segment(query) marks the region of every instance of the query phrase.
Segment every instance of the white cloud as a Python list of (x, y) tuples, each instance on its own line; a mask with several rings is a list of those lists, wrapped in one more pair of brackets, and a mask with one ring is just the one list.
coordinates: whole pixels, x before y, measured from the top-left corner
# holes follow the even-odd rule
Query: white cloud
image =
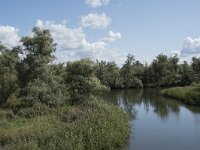
[(86, 16), (82, 16), (81, 19), (80, 23), (82, 27), (91, 27), (95, 29), (98, 28), (105, 28), (110, 24), (111, 20), (111, 18), (107, 17), (105, 13), (99, 14), (95, 13), (91, 13)]
[(102, 39), (102, 41), (104, 41), (108, 43), (113, 42), (117, 40), (121, 39), (121, 33), (116, 33), (112, 31), (109, 31), (108, 36)]
[(126, 59), (127, 53), (123, 53), (120, 51), (116, 49), (101, 49), (97, 50), (84, 50), (66, 51), (56, 53), (56, 57), (59, 58), (55, 61), (58, 62), (62, 62), (78, 60), (82, 58), (89, 58), (95, 61), (95, 60), (106, 61), (110, 62), (111, 61), (115, 61), (118, 65), (122, 65)]
[(84, 1), (87, 2), (85, 3), (92, 7), (98, 7), (103, 5), (107, 5), (110, 1), (111, 0), (88, 0)]
[(191, 37), (187, 37), (184, 41), (183, 44), (183, 48), (181, 52), (181, 54), (186, 55), (196, 54), (200, 54), (200, 38), (192, 39)]
[(183, 47), (181, 51), (175, 50), (176, 51), (171, 51), (169, 55), (172, 56), (176, 54), (178, 54), (178, 56), (183, 57), (192, 57), (196, 55), (200, 55), (200, 38), (192, 39), (194, 38), (188, 37), (183, 41)]
[(92, 43), (88, 42), (86, 39), (86, 35), (81, 27), (73, 29), (66, 26), (66, 24), (57, 24), (51, 21), (46, 21), (44, 22), (40, 20), (38, 20), (36, 24), (36, 26), (47, 29), (49, 29), (55, 41), (58, 45), (58, 49), (61, 50), (67, 50), (86, 49), (94, 49), (105, 48), (105, 46), (106, 44), (100, 41), (99, 41)]
[(18, 34), (18, 30), (19, 31), (17, 28), (10, 26), (0, 26), (0, 40), (2, 43), (3, 44), (8, 47), (13, 47), (19, 45), (20, 38)]
[(101, 60), (112, 61), (116, 60), (119, 65), (125, 57), (125, 53), (123, 56), (121, 52), (120, 52), (111, 48), (107, 48), (109, 47), (109, 43), (113, 42), (121, 38), (121, 34), (110, 31), (107, 36), (108, 37), (104, 37), (99, 40), (95, 42), (91, 42), (87, 41), (86, 36), (87, 36), (82, 28), (75, 28), (75, 29), (66, 27), (66, 24), (57, 24), (51, 21), (47, 21), (43, 22), (42, 20), (38, 20), (36, 24), (36, 26), (47, 29), (49, 29), (55, 41), (56, 44), (57, 42), (57, 47), (58, 51), (56, 52), (57, 62), (60, 62), (72, 60), (76, 60), (82, 58), (90, 58), (94, 60), (97, 59)]
[(200, 38), (194, 38), (194, 39), (190, 37), (187, 37), (183, 42), (183, 46), (182, 50), (178, 51), (180, 50), (171, 51), (169, 54), (169, 56), (174, 56), (176, 53), (180, 58), (180, 62), (186, 61), (191, 62), (193, 56), (194, 57), (200, 57)]
[(72, 28), (68, 28), (65, 24), (57, 24), (51, 21), (47, 21), (43, 22), (42, 20), (38, 20), (36, 24), (36, 26), (47, 29), (49, 29), (55, 41), (58, 45), (58, 49), (61, 50), (68, 50), (87, 49), (91, 50), (102, 49), (106, 49), (107, 44), (113, 42), (121, 38), (121, 34), (120, 33), (116, 33), (112, 31), (109, 31), (108, 36), (103, 38), (98, 41), (94, 42), (88, 42), (86, 39), (86, 35), (81, 27), (73, 29)]

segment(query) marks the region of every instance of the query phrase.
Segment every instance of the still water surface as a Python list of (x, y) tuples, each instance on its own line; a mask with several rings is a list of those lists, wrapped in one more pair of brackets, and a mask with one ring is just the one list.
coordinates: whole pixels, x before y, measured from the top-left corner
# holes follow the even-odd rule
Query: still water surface
[(122, 150), (200, 150), (200, 107), (195, 107), (187, 106), (176, 101), (171, 99), (160, 96), (158, 89), (149, 89), (139, 90), (132, 89), (128, 90), (114, 90), (102, 96), (108, 101), (123, 108), (126, 112), (127, 111), (130, 117), (130, 121), (132, 128), (132, 133), (129, 140), (128, 145)]

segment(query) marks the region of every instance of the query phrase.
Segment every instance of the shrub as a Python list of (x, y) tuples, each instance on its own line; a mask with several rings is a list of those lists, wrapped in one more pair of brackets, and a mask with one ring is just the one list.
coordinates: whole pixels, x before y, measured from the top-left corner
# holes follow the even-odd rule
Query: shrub
[(100, 150), (105, 149), (110, 150), (118, 148), (125, 144), (129, 135), (129, 127), (128, 118), (127, 114), (117, 107), (113, 105), (109, 105), (104, 102), (96, 100), (93, 97), (93, 100), (89, 100), (87, 104), (77, 106), (69, 107), (64, 106), (59, 109), (55, 109), (47, 115), (39, 116), (29, 119), (16, 117), (18, 118), (10, 120), (3, 119), (0, 123), (0, 147), (3, 147), (5, 149), (28, 149), (26, 148), (35, 149), (52, 149), (83, 150)]
[(71, 97), (70, 101), (72, 105), (75, 104), (80, 104), (88, 99), (88, 97), (95, 95), (97, 95), (104, 91), (108, 90), (108, 86), (107, 88), (106, 86), (101, 84), (100, 80), (96, 77), (95, 78), (95, 73), (94, 66), (93, 62), (87, 59), (82, 59), (81, 61), (69, 62), (67, 65), (67, 72), (66, 83), (69, 87), (69, 93)]

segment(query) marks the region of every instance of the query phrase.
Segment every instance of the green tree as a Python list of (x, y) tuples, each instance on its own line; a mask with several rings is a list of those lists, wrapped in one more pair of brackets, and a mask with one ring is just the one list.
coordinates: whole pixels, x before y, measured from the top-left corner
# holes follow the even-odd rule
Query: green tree
[(156, 58), (157, 59), (154, 59), (152, 63), (152, 67), (156, 81), (157, 86), (160, 86), (165, 84), (167, 80), (166, 81), (168, 74), (168, 69), (169, 65), (168, 58), (167, 56), (163, 54), (159, 54)]
[(164, 84), (167, 84), (169, 86), (179, 86), (181, 81), (179, 80), (181, 80), (180, 69), (178, 62), (179, 62), (179, 59), (177, 55), (173, 55), (175, 56), (169, 58), (168, 61), (169, 63), (168, 68), (169, 66), (168, 70), (167, 83)]
[(66, 102), (68, 94), (64, 83), (62, 78), (53, 74), (53, 71), (50, 65), (45, 65), (41, 67), (40, 68), (40, 76), (30, 81), (22, 91), (22, 97), (27, 106), (31, 107), (37, 103), (41, 103), (51, 107), (62, 105)]
[(100, 81), (95, 75), (95, 65), (93, 62), (88, 59), (81, 59), (83, 60), (72, 62), (68, 62), (66, 72), (67, 70), (66, 84), (68, 85), (69, 89), (69, 93), (71, 97), (70, 99), (70, 103), (73, 104), (79, 104), (84, 102), (90, 99), (91, 96), (94, 96), (99, 94), (103, 91), (108, 90), (108, 88), (104, 85), (102, 85)]
[(9, 50), (9, 49), (5, 47), (0, 43), (0, 105), (1, 105), (7, 102), (8, 98), (17, 90), (18, 86), (18, 74), (16, 69), (18, 62), (19, 64), (19, 59), (18, 52), (14, 50)]
[(199, 83), (200, 81), (200, 58), (193, 57), (192, 60), (192, 64), (191, 65), (194, 72), (193, 78), (195, 82)]
[(96, 66), (97, 64), (96, 74), (97, 78), (99, 78), (102, 84), (103, 84), (110, 87), (110, 88), (114, 89), (119, 88), (123, 88), (123, 85), (122, 80), (120, 74), (120, 70), (118, 66), (117, 66), (115, 62), (107, 62), (103, 61), (99, 62), (97, 60)]
[(54, 57), (53, 52), (55, 52), (55, 46), (56, 46), (53, 41), (53, 39), (49, 31), (49, 30), (37, 28), (33, 28), (33, 35), (31, 36), (27, 36), (22, 38), (21, 41), (23, 45), (22, 50), (21, 50), (25, 56), (25, 57), (21, 62), (20, 69), (19, 67), (20, 75), (21, 87), (22, 89), (20, 93), (21, 93), (21, 97), (27, 106), (32, 106), (36, 103), (42, 103), (49, 106), (53, 106), (60, 105), (64, 103), (66, 99), (65, 95), (64, 86), (63, 78), (62, 77), (57, 75), (55, 71), (52, 70), (53, 68), (50, 63), (53, 61)]
[(40, 68), (48, 64), (53, 61), (55, 57), (54, 58), (53, 52), (55, 52), (56, 46), (53, 41), (53, 39), (49, 31), (50, 30), (44, 30), (37, 27), (34, 27), (32, 31), (33, 32), (33, 36), (30, 36), (22, 37), (21, 41), (23, 45), (22, 52), (25, 56), (25, 57), (22, 61), (20, 66), (20, 79), (22, 87), (25, 87), (28, 82), (32, 80), (38, 78), (36, 77), (40, 76), (41, 71)]
[(192, 79), (193, 72), (192, 68), (185, 60), (184, 63), (180, 65), (180, 74), (181, 78), (180, 85), (183, 86), (190, 85), (192, 83), (193, 77)]
[(121, 75), (123, 80), (123, 84), (125, 88), (139, 88), (143, 87), (142, 81), (137, 77), (137, 73), (138, 69), (137, 71), (138, 66), (140, 66), (140, 63), (136, 61), (135, 62), (135, 57), (133, 55), (129, 54), (127, 57), (127, 58), (124, 65), (122, 66), (121, 71)]

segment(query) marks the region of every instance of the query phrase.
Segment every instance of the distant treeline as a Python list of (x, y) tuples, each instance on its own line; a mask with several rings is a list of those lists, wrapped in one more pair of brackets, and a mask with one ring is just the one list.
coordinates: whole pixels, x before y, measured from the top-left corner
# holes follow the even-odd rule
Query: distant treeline
[(139, 61), (135, 59), (134, 55), (129, 54), (125, 62), (120, 69), (114, 62), (107, 62), (103, 61), (99, 62), (97, 60), (96, 65), (97, 65), (96, 76), (100, 79), (101, 83), (108, 86), (112, 88), (131, 88), (154, 87), (163, 87), (184, 86), (189, 85), (192, 83), (200, 83), (200, 58), (193, 57), (191, 64), (185, 61), (181, 64), (179, 63), (179, 59), (176, 54), (172, 57), (169, 57), (163, 54), (159, 54), (152, 62), (150, 65), (146, 64), (143, 64)]

